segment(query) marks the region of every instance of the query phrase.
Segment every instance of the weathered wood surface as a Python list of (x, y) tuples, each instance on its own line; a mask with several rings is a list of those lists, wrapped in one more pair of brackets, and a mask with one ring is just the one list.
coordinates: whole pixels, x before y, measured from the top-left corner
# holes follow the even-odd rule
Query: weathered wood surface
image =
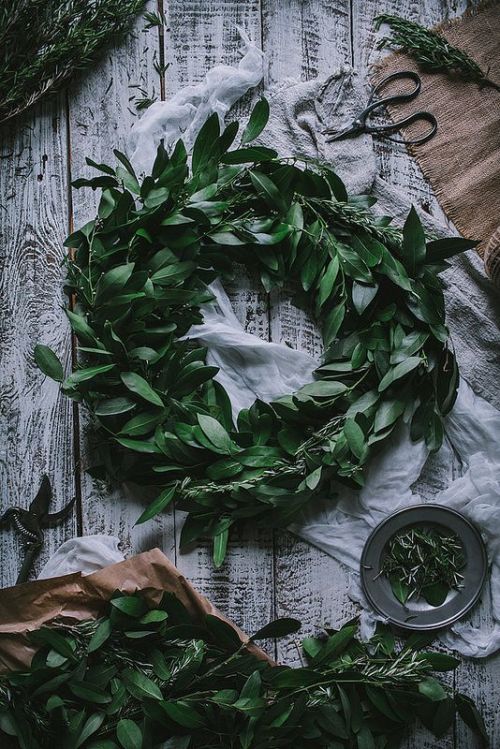
[[(147, 29), (141, 18), (125, 44), (110, 50), (95, 69), (72, 84), (67, 96), (45, 105), (0, 134), (0, 512), (11, 503), (26, 507), (44, 471), (52, 477), (58, 507), (77, 492), (79, 512), (63, 526), (51, 532), (38, 566), (64, 539), (76, 534), (106, 533), (120, 536), (127, 554), (158, 545), (206, 596), (249, 632), (275, 616), (292, 615), (302, 619), (306, 633), (324, 624), (339, 625), (356, 613), (348, 597), (349, 573), (333, 559), (289, 533), (247, 529), (231, 541), (227, 562), (221, 570), (213, 571), (208, 546), (181, 554), (177, 547), (182, 518), (172, 513), (137, 528), (132, 527), (145, 501), (132, 487), (112, 492), (89, 478), (84, 469), (90, 460), (84, 414), (75, 413), (54, 384), (44, 379), (33, 365), (32, 351), (37, 340), (50, 344), (70, 368), (72, 354), (65, 317), (60, 310), (63, 248), (61, 242), (70, 229), (92, 218), (96, 196), (69, 188), (70, 180), (88, 174), (84, 156), (106, 161), (114, 147), (125, 149), (127, 132), (137, 114), (133, 98), (169, 96), (183, 85), (201, 80), (209, 67), (219, 62), (234, 64), (239, 59), (237, 26), (244, 27), (266, 52), (265, 90), (286, 76), (304, 80), (326, 75), (341, 63), (353, 64), (364, 75), (378, 54), (374, 50), (373, 17), (381, 12), (395, 12), (430, 25), (465, 10), (466, 0), (271, 0), (165, 0), (151, 0), (148, 8), (165, 12), (164, 29)], [(249, 332), (319, 354), (319, 340), (308, 320), (291, 306), (286, 294), (273, 294), (269, 300), (252, 278), (244, 277), (229, 291), (238, 316)], [(462, 665), (455, 677), (455, 685), (475, 698), (487, 719), (493, 746), (500, 744), (500, 720), (497, 707), (500, 690), (500, 659)], [(401, 146), (378, 144), (376, 148), (379, 174), (406, 192), (412, 200), (437, 216), (440, 209), (416, 164)], [(407, 749), (475, 749), (469, 730), (460, 727), (439, 743), (422, 731), (408, 738)], [(0, 538), (0, 585), (13, 584), (23, 551), (13, 534), (5, 531)], [(283, 661), (298, 663), (300, 657), (294, 640), (279, 644), (275, 654)], [(237, 107), (240, 114), (249, 111), (250, 95)], [(435, 477), (436, 491), (448, 477)], [(155, 63), (167, 64), (163, 74)]]

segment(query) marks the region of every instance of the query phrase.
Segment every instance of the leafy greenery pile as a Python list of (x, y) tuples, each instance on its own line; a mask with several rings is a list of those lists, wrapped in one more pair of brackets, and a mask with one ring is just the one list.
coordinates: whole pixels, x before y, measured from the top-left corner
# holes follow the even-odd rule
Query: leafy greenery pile
[[(453, 407), (458, 384), (458, 368), (448, 344), (443, 295), (438, 273), (447, 266), (445, 258), (476, 244), (460, 238), (427, 241), (417, 215), (412, 208), (402, 231), (391, 226), (389, 218), (374, 218), (368, 208), (374, 202), (366, 196), (348, 197), (344, 184), (329, 167), (279, 158), (273, 149), (247, 144), (261, 133), (269, 114), (266, 100), (258, 102), (246, 127), (240, 148), (229, 150), (239, 126), (232, 122), (221, 135), (216, 115), (207, 120), (194, 145), (191, 166), (181, 140), (169, 156), (161, 144), (151, 174), (140, 181), (125, 156), (115, 151), (118, 168), (87, 161), (103, 175), (76, 181), (75, 186), (103, 189), (97, 217), (71, 235), (65, 243), (74, 251), (68, 266), (68, 293), (77, 304), (66, 312), (85, 360), (65, 379), (58, 357), (44, 345), (36, 347), (35, 358), (42, 371), (62, 383), (63, 393), (90, 408), (99, 434), (99, 452), (104, 468), (94, 474), (163, 487), (140, 519), (142, 523), (174, 501), (190, 514), (182, 530), (181, 545), (205, 536), (214, 538), (214, 563), (223, 563), (230, 526), (249, 520), (284, 527), (314, 496), (333, 494), (333, 481), (362, 486), (364, 466), (375, 448), (390, 435), (401, 415), (413, 413), (411, 431), (414, 440), (424, 437), (431, 451), (439, 448), (443, 435), (442, 417)], [(250, 409), (241, 411), (234, 426), (227, 394), (214, 379), (218, 368), (205, 365), (205, 351), (179, 339), (203, 319), (200, 305), (212, 299), (206, 285), (216, 278), (232, 278), (239, 263), (258, 271), (266, 291), (294, 281), (297, 304), (309, 309), (322, 328), (325, 352), (316, 380), (268, 405), (257, 400)]]
[(424, 598), (431, 606), (439, 606), (443, 604), (451, 590), (457, 590), (461, 587), (463, 578), (461, 574), (466, 562), (462, 543), (456, 534), (449, 532), (445, 533), (431, 527), (427, 528), (415, 527), (397, 534), (390, 541), (383, 559), (381, 572), (389, 579), (395, 596), (403, 605), (411, 598)]
[[(392, 635), (382, 629), (368, 646), (356, 640), (356, 624), (348, 624), (338, 631), (328, 631), (325, 638), (307, 638), (302, 645), (308, 665), (302, 668), (275, 667), (249, 650), (232, 627), (216, 617), (207, 616), (203, 622), (195, 622), (176, 597), (167, 593), (157, 609), (149, 609), (141, 595), (128, 596), (116, 593), (104, 618), (69, 626), (42, 628), (31, 634), (39, 649), (28, 672), (0, 676), (0, 735), (16, 737), (19, 749), (150, 749), (161, 744), (164, 749), (275, 749), (292, 745), (297, 749), (396, 749), (417, 716), (439, 737), (452, 726), (457, 711), (469, 726), (485, 738), (484, 724), (472, 701), (441, 683), (430, 672), (453, 670), (459, 662), (452, 656), (437, 652), (416, 652), (424, 641), (421, 635), (411, 638), (402, 649), (396, 649)], [(291, 634), (301, 625), (294, 619), (283, 619), (263, 627), (251, 640)]]
[(134, 17), (145, 4), (145, 0), (2, 0), (0, 10), (0, 123), (19, 115), (47, 94), (57, 92), (75, 71), (88, 67), (106, 43), (127, 31)]
[(500, 91), (500, 85), (488, 78), (488, 72), (483, 70), (467, 53), (449, 43), (443, 35), (437, 32), (426, 28), (415, 22), (407, 20), (395, 15), (387, 14), (381, 14), (375, 18), (375, 29), (378, 30), (382, 24), (388, 24), (393, 34), (393, 37), (385, 37), (379, 41), (377, 45), (378, 49), (389, 48), (401, 49), (413, 57), (423, 69), (429, 72), (442, 72), (460, 78), (465, 81), (476, 83), (481, 87), (489, 87)]

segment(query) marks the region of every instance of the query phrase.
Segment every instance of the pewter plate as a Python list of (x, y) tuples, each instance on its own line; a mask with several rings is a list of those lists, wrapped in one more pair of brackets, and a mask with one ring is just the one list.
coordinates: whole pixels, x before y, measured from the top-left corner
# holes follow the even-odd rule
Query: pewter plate
[[(478, 529), (459, 512), (442, 506), (430, 504), (422, 504), (409, 507), (394, 513), (376, 527), (369, 537), (363, 550), (360, 570), (362, 586), (366, 597), (372, 607), (390, 623), (400, 628), (412, 630), (430, 630), (439, 629), (450, 625), (465, 615), (479, 599), (486, 576), (488, 564), (485, 546)], [(454, 532), (461, 541), (466, 561), (465, 567), (461, 572), (464, 577), (461, 589), (450, 591), (444, 603), (435, 608), (422, 599), (416, 600), (412, 599), (403, 604), (398, 601), (393, 594), (388, 579), (379, 574), (388, 543), (394, 535), (415, 525), (434, 528), (442, 532)]]

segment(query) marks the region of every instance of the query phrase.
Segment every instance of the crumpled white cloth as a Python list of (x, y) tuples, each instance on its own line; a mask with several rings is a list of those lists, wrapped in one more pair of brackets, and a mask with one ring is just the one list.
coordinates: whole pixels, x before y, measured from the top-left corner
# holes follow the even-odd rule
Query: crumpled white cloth
[(239, 29), (244, 45), (242, 58), (238, 66), (218, 65), (209, 70), (203, 81), (195, 85), (183, 87), (167, 101), (160, 101), (151, 105), (143, 116), (135, 123), (130, 132), (129, 143), (132, 161), (139, 172), (150, 173), (160, 141), (164, 140), (164, 146), (168, 150), (182, 137), (188, 152), (206, 119), (213, 113), (217, 112), (222, 126), (225, 117), (231, 106), (250, 88), (258, 85), (263, 76), (263, 53), (250, 40), (243, 30)]
[[(424, 471), (422, 490), (435, 474), (444, 475), (452, 453), (463, 461), (461, 475), (431, 500), (458, 508), (478, 524), (486, 540), (491, 563), (490, 592), (482, 598), (493, 624), (489, 628), (483, 623), (475, 628), (467, 621), (459, 623), (443, 636), (443, 642), (467, 655), (483, 657), (500, 648), (500, 499), (499, 482), (500, 460), (500, 425), (498, 376), (500, 372), (500, 351), (498, 325), (500, 306), (474, 252), (452, 259), (452, 268), (443, 275), (448, 318), (462, 374), (487, 401), (475, 395), (463, 379), (458, 401), (447, 421), (448, 441), (425, 469), (428, 455), (424, 443), (412, 443), (403, 423), (379, 457), (371, 464), (365, 488), (359, 494), (342, 489), (340, 500), (313, 507), (292, 526), (293, 531), (329, 553), (354, 570), (358, 568), (363, 542), (375, 524), (400, 507), (424, 500), (410, 489)], [(365, 103), (364, 84), (352, 70), (343, 67), (324, 80), (303, 82), (285, 81), (269, 94), (272, 116), (259, 142), (277, 149), (281, 156), (297, 155), (330, 163), (345, 182), (349, 192), (373, 192), (380, 201), (376, 209), (402, 219), (410, 209), (407, 198), (378, 176), (371, 140), (368, 136), (327, 144), (322, 131), (333, 123), (341, 129)], [(188, 337), (195, 337), (208, 347), (208, 361), (222, 368), (217, 377), (232, 398), (234, 412), (251, 404), (256, 397), (267, 401), (293, 391), (309, 380), (317, 363), (305, 353), (246, 334), (239, 322), (220, 283), (211, 286), (216, 301), (204, 307), (204, 323), (189, 330)], [(154, 104), (133, 128), (130, 141), (133, 161), (139, 171), (150, 168), (159, 141), (163, 138), (167, 147), (182, 136), (189, 147), (205, 119), (215, 110), (222, 119), (236, 99), (263, 78), (263, 55), (246, 37), (244, 55), (238, 67), (215, 66), (202, 83), (182, 89), (170, 101)], [(423, 210), (419, 212), (424, 224), (441, 237), (451, 232)], [(363, 630), (368, 633), (374, 622), (373, 614), (363, 613)], [(364, 605), (359, 589), (353, 586), (353, 596)]]
[(280, 344), (265, 341), (244, 331), (233, 310), (226, 293), (219, 281), (214, 281), (209, 287), (215, 298), (214, 302), (205, 305), (203, 309), (204, 320), (203, 324), (191, 327), (186, 338), (193, 338), (208, 348), (207, 363), (220, 368), (216, 378), (225, 388), (231, 401), (234, 420), (241, 409), (250, 407), (257, 398), (269, 402), (299, 389), (303, 384), (312, 380), (314, 371), (318, 366), (318, 362), (305, 352), (295, 350)]
[(125, 557), (118, 547), (120, 542), (117, 537), (104, 535), (92, 535), (81, 537), (76, 537), (64, 542), (46, 563), (39, 574), (37, 579), (47, 579), (77, 572), (89, 574), (110, 565), (123, 561)]
[[(489, 612), (493, 621), (489, 627), (474, 627), (468, 620), (459, 622), (440, 636), (442, 642), (468, 656), (483, 657), (490, 655), (500, 648), (500, 434), (500, 412), (474, 393), (468, 383), (461, 381), (456, 405), (446, 419), (446, 444), (432, 459), (432, 474), (439, 475), (448, 473), (452, 451), (462, 462), (463, 474), (431, 498), (434, 503), (447, 506), (461, 512), (479, 527), (486, 543), (491, 570), (488, 582), (479, 606), (483, 614)], [(363, 547), (373, 528), (393, 512), (424, 501), (421, 495), (411, 489), (420, 476), (428, 457), (424, 442), (412, 443), (408, 425), (402, 422), (375, 460), (368, 467), (365, 487), (358, 491), (341, 488), (338, 501), (324, 500), (309, 509), (290, 529), (345, 564), (357, 574), (351, 589), (351, 597), (364, 608), (361, 618), (361, 633), (366, 639), (373, 633), (376, 622), (383, 619), (372, 613), (359, 585), (359, 566)]]

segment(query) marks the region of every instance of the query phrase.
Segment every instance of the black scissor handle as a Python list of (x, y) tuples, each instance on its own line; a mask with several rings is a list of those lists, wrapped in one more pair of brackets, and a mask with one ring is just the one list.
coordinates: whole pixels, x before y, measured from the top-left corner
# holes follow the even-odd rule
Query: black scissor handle
[[(379, 125), (365, 125), (365, 131), (371, 134), (376, 134), (384, 137), (393, 142), (408, 145), (415, 145), (422, 144), (430, 140), (435, 134), (438, 128), (438, 124), (436, 118), (432, 113), (424, 111), (418, 111), (394, 123)], [(430, 123), (430, 128), (422, 135), (412, 139), (408, 139), (392, 137), (391, 134), (397, 132), (403, 128), (420, 121), (424, 121)]]
[[(389, 75), (384, 78), (372, 89), (367, 105), (367, 110), (370, 106), (370, 112), (374, 106), (385, 106), (386, 104), (408, 102), (417, 97), (421, 89), (422, 82), (418, 73), (414, 71), (409, 70), (405, 71), (398, 71)], [(411, 90), (393, 94), (379, 99), (379, 96), (387, 86), (390, 83), (395, 80), (408, 80), (413, 81), (414, 86)]]

